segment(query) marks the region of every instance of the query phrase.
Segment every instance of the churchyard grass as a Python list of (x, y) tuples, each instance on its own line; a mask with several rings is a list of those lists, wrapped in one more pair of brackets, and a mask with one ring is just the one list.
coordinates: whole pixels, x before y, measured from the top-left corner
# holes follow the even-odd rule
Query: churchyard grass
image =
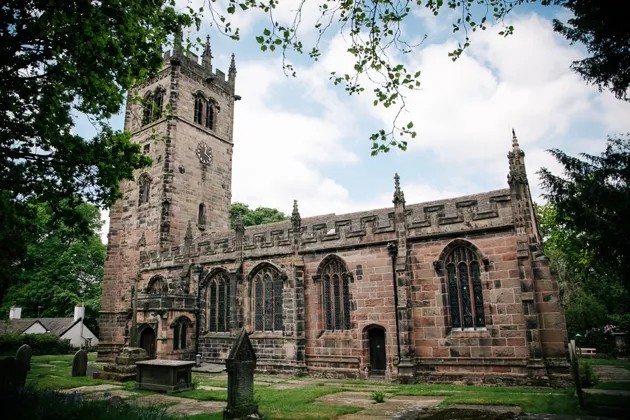
[[(307, 377), (294, 377), (267, 375), (255, 375), (255, 399), (259, 406), (259, 411), (271, 419), (334, 419), (346, 414), (358, 412), (359, 408), (318, 403), (316, 398), (343, 391), (360, 391), (371, 395), (375, 392), (382, 392), (386, 399), (396, 396), (413, 396), (444, 397), (441, 407), (458, 404), (507, 405), (519, 406), (524, 412), (531, 413), (574, 414), (602, 414), (602, 406), (613, 407), (611, 413), (628, 406), (626, 397), (586, 394), (587, 409), (579, 410), (573, 388), (560, 389), (548, 388), (471, 386), (463, 385), (432, 385), (426, 384), (404, 385), (375, 381), (343, 380), (324, 380)], [(35, 389), (44, 390), (61, 389), (100, 384), (109, 382), (85, 377), (71, 378), (72, 355), (54, 355), (50, 356), (33, 356), (32, 369), (27, 378), (27, 384)], [(173, 394), (174, 396), (204, 401), (225, 401), (227, 397), (227, 378), (224, 373), (217, 375), (192, 373), (196, 389)], [(630, 390), (630, 384), (626, 382), (609, 382), (597, 384), (596, 389)], [(154, 392), (135, 389), (135, 381), (123, 383), (124, 389), (143, 395)], [(222, 419), (222, 413), (196, 415), (189, 418), (200, 420)], [(630, 362), (617, 362), (609, 363), (629, 368)], [(95, 354), (89, 354), (89, 364), (95, 365)], [(606, 364), (599, 359), (593, 359), (588, 362)], [(204, 389), (204, 387), (224, 388), (220, 389)], [(298, 386), (294, 381), (300, 381)]]
[[(106, 383), (106, 381), (92, 379), (90, 376), (82, 377), (71, 377), (73, 354), (59, 355), (32, 356), (31, 369), (27, 376), (27, 384), (41, 390), (48, 390), (72, 388), (89, 385), (96, 385)], [(88, 355), (88, 365), (95, 365), (96, 354), (92, 353)]]

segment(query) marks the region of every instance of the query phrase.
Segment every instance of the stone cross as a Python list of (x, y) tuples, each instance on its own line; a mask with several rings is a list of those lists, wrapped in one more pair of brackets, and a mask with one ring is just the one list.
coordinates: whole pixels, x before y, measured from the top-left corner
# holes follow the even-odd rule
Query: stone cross
[(228, 373), (228, 391), (227, 406), (224, 411), (223, 419), (258, 419), (262, 418), (258, 412), (258, 406), (254, 399), (254, 372), (256, 365), (256, 357), (255, 353), (245, 329), (241, 329), (237, 336), (226, 361), (226, 369)]

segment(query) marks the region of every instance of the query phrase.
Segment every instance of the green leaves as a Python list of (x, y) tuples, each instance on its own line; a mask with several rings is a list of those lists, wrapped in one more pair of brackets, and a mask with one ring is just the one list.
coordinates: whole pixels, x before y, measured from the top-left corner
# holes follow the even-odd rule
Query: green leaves
[(248, 205), (243, 203), (235, 202), (230, 206), (230, 224), (233, 229), (236, 226), (237, 220), (240, 216), (244, 226), (249, 226), (272, 223), (281, 221), (288, 220), (288, 216), (276, 209), (263, 207), (259, 207), (254, 210), (250, 209)]

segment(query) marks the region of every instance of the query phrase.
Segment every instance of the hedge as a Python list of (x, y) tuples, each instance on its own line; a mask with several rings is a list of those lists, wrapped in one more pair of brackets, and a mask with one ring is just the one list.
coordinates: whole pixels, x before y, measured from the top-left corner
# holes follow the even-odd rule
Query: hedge
[(44, 334), (6, 334), (0, 335), (0, 353), (5, 354), (16, 352), (18, 348), (24, 344), (30, 345), (34, 355), (66, 354), (71, 353), (74, 349), (70, 344), (70, 340), (66, 339), (61, 339), (53, 334), (48, 333)]

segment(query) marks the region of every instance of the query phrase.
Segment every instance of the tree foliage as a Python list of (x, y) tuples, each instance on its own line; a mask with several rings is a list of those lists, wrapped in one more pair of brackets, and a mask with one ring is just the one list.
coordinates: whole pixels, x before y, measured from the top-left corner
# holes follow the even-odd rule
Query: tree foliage
[[(0, 247), (10, 253), (0, 258), (0, 300), (7, 281), (24, 253), (23, 244), (29, 232), (29, 204), (36, 200), (48, 205), (54, 218), (61, 220), (67, 226), (76, 225), (89, 232), (77, 207), (85, 200), (103, 207), (110, 206), (120, 194), (118, 187), (120, 179), (131, 179), (133, 170), (146, 165), (151, 161), (139, 153), (139, 147), (129, 141), (131, 134), (113, 130), (107, 123), (107, 119), (120, 110), (127, 90), (138, 81), (157, 71), (162, 62), (162, 49), (171, 34), (191, 23), (191, 15), (175, 12), (173, 0), (113, 0), (103, 1), (81, 0), (6, 0), (0, 8), (0, 82), (2, 90), (0, 97), (0, 205), (3, 223), (0, 227)], [(88, 117), (99, 133), (93, 138), (85, 139), (74, 133), (74, 116), (82, 113)]]
[(624, 135), (617, 138), (609, 138), (604, 152), (598, 156), (583, 153), (578, 157), (572, 157), (557, 149), (549, 151), (564, 168), (564, 176), (556, 176), (544, 168), (540, 171), (543, 189), (547, 192), (543, 195), (556, 208), (558, 221), (583, 237), (582, 242), (585, 249), (592, 254), (593, 263), (605, 267), (617, 273), (626, 285), (630, 286), (630, 202), (630, 136)]
[(246, 204), (235, 202), (230, 206), (230, 223), (232, 228), (235, 228), (238, 218), (240, 217), (244, 226), (249, 226), (265, 224), (287, 220), (288, 216), (276, 209), (264, 207), (259, 207), (253, 210)]
[(553, 175), (546, 168), (539, 171), (548, 204), (539, 208), (540, 218), (545, 250), (558, 277), (564, 295), (563, 300), (567, 309), (567, 319), (570, 333), (584, 333), (584, 329), (602, 325), (602, 309), (605, 309), (606, 321), (618, 324), (628, 324), (627, 314), (630, 310), (630, 227), (627, 221), (630, 213), (630, 137), (622, 136), (618, 138), (609, 138), (605, 151), (599, 156), (583, 154), (579, 157), (571, 157), (558, 150), (549, 151), (564, 166), (564, 176)]
[(543, 206), (536, 206), (544, 243), (544, 249), (560, 287), (561, 302), (565, 308), (568, 332), (571, 338), (578, 333), (582, 335), (594, 328), (599, 328), (608, 323), (625, 324), (621, 319), (630, 308), (630, 288), (623, 284), (618, 273), (605, 265), (597, 264), (592, 253), (587, 246), (587, 236), (575, 230), (560, 219), (554, 206), (550, 203)]
[[(573, 68), (588, 81), (602, 88), (609, 88), (620, 98), (625, 98), (630, 80), (630, 31), (626, 23), (628, 15), (620, 1), (574, 0), (319, 0), (314, 3), (300, 0), (289, 6), (287, 0), (228, 0), (226, 9), (221, 9), (216, 0), (208, 0), (207, 4), (212, 22), (225, 34), (235, 39), (240, 39), (239, 28), (232, 24), (231, 15), (256, 11), (267, 14), (270, 23), (255, 37), (262, 51), (282, 53), (284, 70), (289, 74), (295, 75), (290, 53), (306, 54), (313, 60), (318, 60), (326, 43), (339, 34), (346, 40), (353, 65), (351, 70), (331, 71), (330, 80), (336, 85), (341, 85), (349, 95), (358, 94), (370, 88), (375, 106), (394, 107), (398, 110), (390, 128), (381, 129), (370, 136), (372, 155), (387, 152), (393, 147), (406, 150), (407, 139), (416, 137), (413, 121), (399, 121), (405, 106), (405, 94), (420, 87), (421, 70), (408, 68), (404, 63), (405, 56), (417, 52), (428, 34), (409, 21), (422, 10), (435, 15), (450, 13), (453, 17), (450, 28), (458, 37), (458, 46), (449, 54), (455, 61), (471, 43), (471, 33), (495, 27), (498, 34), (505, 37), (513, 33), (514, 27), (504, 21), (511, 12), (526, 3), (563, 6), (576, 15), (566, 23), (555, 20), (554, 29), (571, 41), (585, 44), (591, 56), (573, 64)], [(317, 6), (314, 28), (304, 28), (305, 15), (311, 12), (312, 3)], [(294, 18), (287, 20), (280, 8), (290, 8)], [(313, 41), (303, 33), (313, 29), (317, 32)]]
[(607, 89), (614, 93), (617, 98), (629, 101), (628, 88), (630, 84), (630, 30), (628, 24), (630, 17), (627, 6), (622, 0), (611, 1), (583, 0), (566, 0), (561, 2), (563, 6), (572, 11), (574, 16), (565, 23), (554, 19), (554, 30), (560, 33), (572, 43), (578, 42), (586, 46), (589, 54), (587, 58), (573, 62), (572, 68), (588, 82), (597, 85), (600, 90)]
[(101, 286), (106, 249), (102, 243), (99, 234), (101, 223), (99, 209), (91, 204), (84, 203), (76, 207), (76, 211), (90, 230), (88, 234), (78, 230), (76, 226), (56, 222), (51, 207), (43, 203), (28, 204), (33, 217), (30, 221), (33, 227), (31, 234), (26, 237), (26, 254), (14, 271), (11, 284), (1, 305), (3, 313), (8, 313), (8, 308), (15, 304), (22, 307), (24, 317), (63, 317), (72, 316), (74, 305), (84, 304), (86, 308), (86, 323), (93, 331), (97, 331), (98, 312), (100, 308)]

